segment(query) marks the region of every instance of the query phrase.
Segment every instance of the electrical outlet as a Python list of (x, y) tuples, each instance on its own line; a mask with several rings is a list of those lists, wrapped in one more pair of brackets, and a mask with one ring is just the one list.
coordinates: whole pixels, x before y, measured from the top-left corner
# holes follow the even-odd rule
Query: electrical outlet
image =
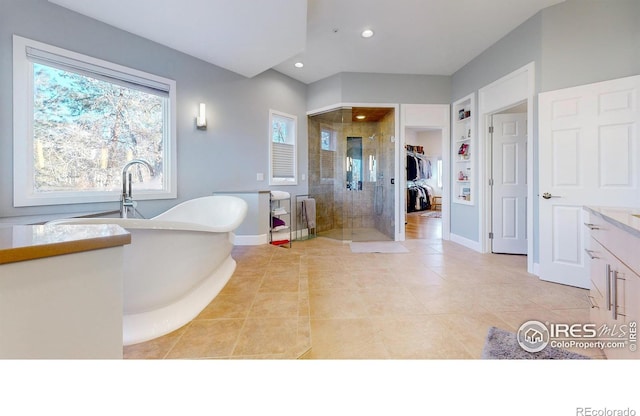
[(262, 173), (257, 173), (257, 181), (263, 181), (264, 179), (264, 174)]

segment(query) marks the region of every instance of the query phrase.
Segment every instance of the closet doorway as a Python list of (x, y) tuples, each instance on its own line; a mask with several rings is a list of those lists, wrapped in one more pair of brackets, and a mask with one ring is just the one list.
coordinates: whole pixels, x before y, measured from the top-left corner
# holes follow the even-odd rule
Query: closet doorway
[(404, 131), (405, 153), (405, 183), (406, 187), (405, 222), (405, 239), (442, 239), (442, 220), (444, 172), (443, 161), (443, 130), (439, 128), (432, 128), (406, 127)]
[(527, 102), (518, 105), (491, 115), (490, 120), (489, 136), (491, 147), (490, 185), (491, 197), (489, 206), (491, 222), (491, 252), (501, 254), (519, 254), (526, 255), (528, 246), (527, 233), (527, 197), (528, 193), (527, 172)]

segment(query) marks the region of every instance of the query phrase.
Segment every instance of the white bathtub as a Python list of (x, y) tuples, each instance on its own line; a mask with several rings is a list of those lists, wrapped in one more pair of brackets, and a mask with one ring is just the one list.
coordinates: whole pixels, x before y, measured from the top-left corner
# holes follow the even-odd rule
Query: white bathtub
[(153, 339), (166, 334), (186, 324), (199, 314), (215, 297), (226, 284), (235, 270), (236, 264), (231, 255), (230, 233), (241, 224), (247, 214), (247, 205), (244, 200), (231, 196), (209, 196), (186, 201), (151, 219), (85, 218), (58, 220), (53, 222), (71, 224), (102, 223), (117, 224), (131, 232), (132, 243), (124, 247), (124, 282), (123, 345), (130, 345)]

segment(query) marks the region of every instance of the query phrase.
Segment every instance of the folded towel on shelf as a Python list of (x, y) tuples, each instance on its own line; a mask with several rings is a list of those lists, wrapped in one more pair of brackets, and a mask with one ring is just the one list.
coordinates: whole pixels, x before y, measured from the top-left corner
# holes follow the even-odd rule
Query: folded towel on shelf
[(316, 229), (316, 203), (314, 198), (307, 198), (302, 201), (303, 212), (304, 212), (307, 221), (307, 225), (308, 229)]
[(289, 192), (273, 190), (271, 192), (271, 199), (274, 200), (279, 200), (286, 199), (290, 198), (290, 194)]
[(287, 211), (282, 207), (277, 207), (272, 210), (273, 215), (283, 215), (287, 214)]
[(285, 221), (277, 217), (272, 217), (272, 226), (273, 228), (286, 225)]

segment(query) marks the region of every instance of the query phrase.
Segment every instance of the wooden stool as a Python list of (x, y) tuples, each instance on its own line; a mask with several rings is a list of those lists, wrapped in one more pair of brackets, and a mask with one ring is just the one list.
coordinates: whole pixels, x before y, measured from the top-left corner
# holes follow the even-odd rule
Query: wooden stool
[(434, 196), (432, 199), (432, 209), (435, 210), (441, 210), (441, 201), (442, 197), (440, 196)]

